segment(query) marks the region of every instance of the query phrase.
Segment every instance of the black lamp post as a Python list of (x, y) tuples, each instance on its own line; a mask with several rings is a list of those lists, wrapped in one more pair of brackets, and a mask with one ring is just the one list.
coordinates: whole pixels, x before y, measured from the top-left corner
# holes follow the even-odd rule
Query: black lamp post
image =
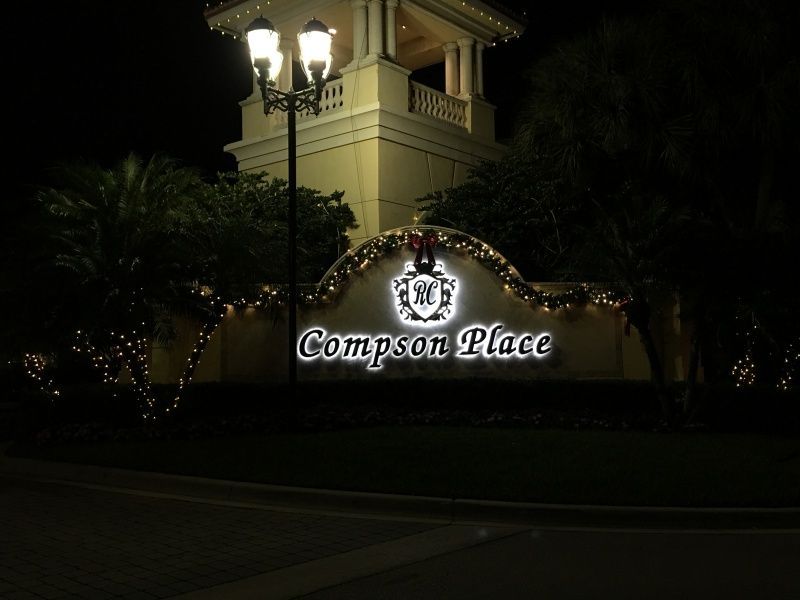
[(331, 53), (332, 33), (321, 21), (313, 19), (304, 25), (298, 35), (301, 63), (308, 78), (308, 86), (300, 91), (276, 89), (275, 84), (284, 58), (279, 49), (280, 35), (269, 20), (262, 17), (254, 20), (245, 30), (253, 65), (258, 77), (257, 81), (262, 95), (265, 116), (277, 110), (286, 112), (288, 117), (288, 183), (289, 187), (288, 228), (289, 308), (288, 338), (289, 352), (288, 376), (291, 393), (295, 396), (297, 380), (297, 266), (296, 259), (297, 225), (296, 189), (296, 114), (298, 110), (319, 114), (322, 91), (331, 65)]

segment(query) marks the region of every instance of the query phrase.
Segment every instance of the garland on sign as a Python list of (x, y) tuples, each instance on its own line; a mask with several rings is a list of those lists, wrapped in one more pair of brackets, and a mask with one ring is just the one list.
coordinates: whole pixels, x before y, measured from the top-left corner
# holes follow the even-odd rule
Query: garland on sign
[[(445, 229), (429, 228), (415, 228), (381, 235), (347, 252), (335, 266), (335, 270), (327, 274), (319, 285), (313, 286), (300, 286), (298, 300), (302, 304), (310, 305), (329, 302), (350, 279), (355, 274), (362, 273), (385, 255), (407, 245), (413, 245), (414, 236), (434, 235), (438, 246), (469, 256), (479, 261), (502, 280), (505, 288), (530, 305), (542, 307), (547, 310), (568, 308), (572, 305), (589, 304), (620, 306), (628, 299), (628, 295), (616, 287), (593, 285), (583, 283), (563, 292), (554, 294), (533, 288), (519, 276), (508, 261), (488, 245), (468, 235)], [(285, 304), (288, 299), (288, 286), (270, 286), (264, 288), (252, 306), (267, 307), (274, 304)]]

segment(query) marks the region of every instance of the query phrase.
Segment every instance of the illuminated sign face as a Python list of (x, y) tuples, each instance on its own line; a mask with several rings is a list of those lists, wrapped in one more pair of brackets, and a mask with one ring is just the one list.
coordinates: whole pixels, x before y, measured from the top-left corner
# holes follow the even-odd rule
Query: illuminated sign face
[(407, 265), (406, 272), (400, 277), (393, 281), (393, 287), (397, 297), (399, 311), (402, 318), (411, 321), (432, 322), (445, 320), (452, 312), (452, 305), (456, 284), (456, 280), (445, 275), (441, 264), (431, 265), (424, 263), (420, 265)]
[[(342, 333), (330, 331), (327, 327), (312, 326), (300, 335), (297, 348), (298, 358), (307, 363), (344, 363), (361, 366), (368, 370), (378, 370), (393, 362), (408, 362), (478, 361), (487, 362), (515, 360), (520, 361), (540, 360), (548, 357), (553, 349), (551, 334), (547, 332), (529, 333), (512, 332), (502, 323), (487, 325), (471, 322), (455, 322), (455, 293), (465, 293), (456, 277), (448, 275), (444, 266), (434, 260), (431, 249), (435, 242), (428, 241), (421, 245), (415, 262), (406, 264), (402, 273), (391, 280), (387, 290), (391, 294), (400, 322), (393, 319), (377, 332)], [(428, 262), (421, 261), (423, 246), (428, 252)]]

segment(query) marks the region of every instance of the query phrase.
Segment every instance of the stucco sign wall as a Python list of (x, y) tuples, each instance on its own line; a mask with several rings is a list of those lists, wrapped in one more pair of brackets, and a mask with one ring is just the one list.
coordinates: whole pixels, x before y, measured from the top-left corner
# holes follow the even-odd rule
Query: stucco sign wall
[[(585, 303), (563, 300), (573, 297), (574, 284), (526, 284), (513, 268), (487, 244), (460, 232), (441, 228), (417, 230), (410, 227), (389, 231), (348, 252), (313, 290), (302, 288), (307, 301), (298, 308), (297, 366), (301, 380), (318, 379), (424, 377), (462, 378), (471, 376), (509, 378), (648, 378), (649, 370), (638, 336), (624, 333), (624, 316), (615, 302), (594, 288), (582, 287)], [(200, 359), (194, 381), (264, 382), (287, 379), (288, 351), (285, 309), (282, 305), (264, 311), (264, 302), (237, 310), (231, 308)], [(197, 328), (186, 322), (177, 340), (168, 348), (154, 348), (152, 371), (154, 382), (177, 382), (197, 336)]]
[[(332, 302), (301, 310), (297, 349), (301, 376), (307, 378), (398, 376), (462, 377), (469, 375), (515, 377), (623, 377), (623, 315), (610, 306), (583, 305), (555, 311), (529, 304), (507, 289), (505, 280), (461, 247), (441, 243), (449, 231), (438, 229), (433, 233), (408, 229), (408, 243), (371, 261), (369, 267), (352, 276)], [(560, 286), (550, 285), (551, 291), (558, 292)]]

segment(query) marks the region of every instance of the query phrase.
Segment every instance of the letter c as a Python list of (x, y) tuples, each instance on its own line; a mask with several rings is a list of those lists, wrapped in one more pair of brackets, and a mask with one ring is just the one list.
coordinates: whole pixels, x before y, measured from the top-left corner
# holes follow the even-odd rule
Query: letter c
[(521, 339), (518, 350), (519, 355), (524, 355), (533, 352), (533, 347), (527, 348), (525, 346), (527, 340), (533, 343), (534, 339), (533, 336), (525, 334)]
[(320, 329), (311, 329), (304, 334), (301, 338), (299, 345), (299, 353), (301, 357), (306, 358), (312, 358), (320, 354), (320, 350), (318, 349), (312, 352), (308, 352), (306, 349), (306, 344), (310, 336), (315, 335), (320, 341), (324, 335), (324, 331)]

